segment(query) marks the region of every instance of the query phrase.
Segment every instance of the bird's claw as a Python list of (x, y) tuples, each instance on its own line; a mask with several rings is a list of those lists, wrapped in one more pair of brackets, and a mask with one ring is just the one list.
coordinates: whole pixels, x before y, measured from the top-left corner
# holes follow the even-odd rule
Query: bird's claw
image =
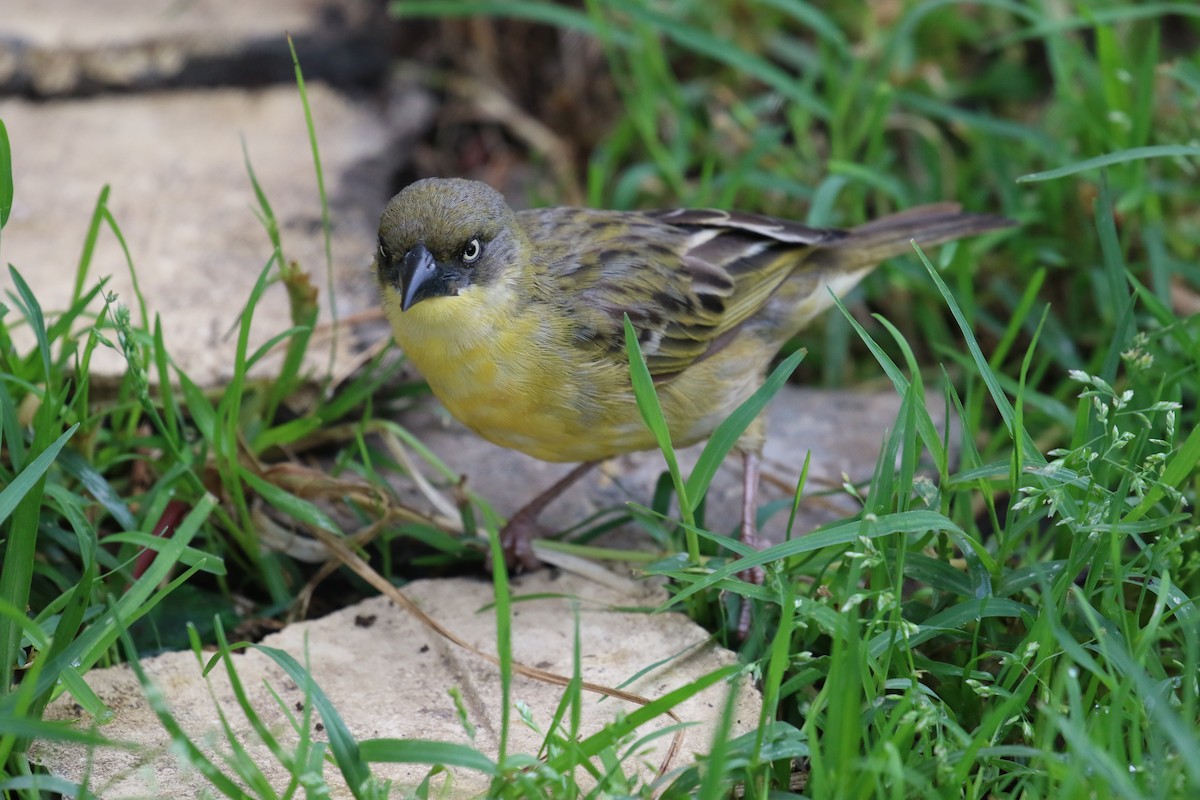
[[(752, 604), (750, 598), (743, 596), (741, 600), (737, 624), (735, 628), (735, 634), (737, 641), (744, 642), (749, 634), (753, 619)], [(765, 580), (765, 569), (759, 565), (737, 573), (738, 578), (749, 583), (761, 586)]]
[[(500, 531), (499, 536), (505, 565), (511, 573), (531, 572), (540, 569), (543, 565), (534, 552), (533, 541), (546, 534), (541, 525), (521, 513), (516, 513)], [(490, 548), (486, 560), (486, 565), (489, 572), (494, 568)]]

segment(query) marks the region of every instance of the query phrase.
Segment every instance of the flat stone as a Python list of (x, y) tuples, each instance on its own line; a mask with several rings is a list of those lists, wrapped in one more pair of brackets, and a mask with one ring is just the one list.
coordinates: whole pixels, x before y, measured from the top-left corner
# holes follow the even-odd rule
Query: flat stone
[[(845, 476), (853, 484), (870, 480), (886, 436), (894, 426), (901, 400), (891, 388), (831, 390), (787, 386), (778, 393), (767, 409), (767, 437), (758, 505), (792, 498), (808, 450), (813, 454), (803, 498), (792, 533), (799, 536), (819, 526), (857, 512), (860, 504), (842, 489)], [(457, 473), (466, 476), (466, 487), (484, 497), (500, 515), (507, 517), (570, 470), (569, 466), (539, 461), (528, 456), (487, 443), (451, 418), (432, 398), (401, 417), (400, 422)], [(649, 505), (658, 478), (667, 468), (660, 452), (650, 451), (621, 456), (604, 464), (548, 507), (541, 518), (548, 528), (562, 530), (576, 525), (598, 511), (620, 507), (631, 501)], [(742, 485), (741, 459), (731, 455), (714, 480), (707, 498), (706, 523), (713, 532), (734, 534), (739, 526)], [(769, 543), (784, 540), (788, 513), (786, 507), (770, 519), (760, 532)], [(929, 411), (939, 431), (945, 427), (945, 413), (939, 395), (927, 391)], [(687, 476), (704, 448), (699, 445), (678, 452), (683, 475)], [(613, 543), (625, 546), (645, 545), (645, 536), (624, 536)], [(423, 501), (402, 481), (409, 502), (420, 508)]]
[(6, 0), (0, 31), (0, 92), (45, 97), (188, 86), (257, 86), (294, 80), (286, 36), (291, 33), (307, 77), (345, 85), (379, 83), (389, 58), (380, 5), (366, 0), (199, 0), (177, 1), (111, 0), (99, 4), (87, 0)]
[[(264, 639), (263, 645), (284, 650), (308, 669), (356, 739), (412, 737), (471, 745), (447, 691), (458, 689), (475, 732), (474, 746), (495, 760), (498, 754), (501, 718), (499, 668), (441, 638), (387, 599), (376, 597), (317, 620), (296, 624)], [(579, 598), (582, 678), (613, 687), (639, 676), (625, 689), (653, 699), (736, 661), (736, 655), (711, 643), (707, 633), (680, 613), (640, 614), (611, 609), (657, 605), (665, 596), (642, 583), (621, 592), (569, 575), (543, 572), (515, 579), (513, 595), (544, 595), (513, 606), (513, 652), (517, 661), (565, 676), (571, 675), (576, 612), (569, 597)], [(140, 752), (105, 750), (90, 755), (80, 746), (42, 741), (34, 743), (30, 757), (56, 775), (78, 782), (90, 768), (90, 789), (109, 800), (131, 797), (197, 797), (207, 784), (178, 760), (130, 668), (123, 666), (89, 671), (84, 679), (115, 714), (99, 731), (106, 737), (141, 744)], [(217, 764), (230, 750), (213, 707), (216, 700), (248, 753), (278, 791), (289, 776), (255, 735), (235, 702), (223, 666), (204, 679), (192, 653), (168, 653), (141, 662), (183, 729)], [(484, 652), (495, 652), (495, 613), (483, 608), (495, 599), (490, 581), (456, 579), (410, 583), (403, 591), (434, 619)], [(287, 711), (298, 717), (306, 694), (263, 653), (251, 649), (232, 658), (254, 708), (286, 748), (298, 740), (271, 690), (278, 692)], [(690, 764), (694, 753), (708, 752), (730, 687), (719, 682), (673, 709), (690, 726), (670, 769)], [(537, 726), (548, 730), (564, 690), (559, 686), (516, 675), (512, 688), (512, 701), (527, 704)], [(583, 692), (581, 736), (587, 736), (636, 707), (633, 703)], [(739, 735), (757, 726), (762, 697), (744, 684), (737, 695), (732, 734)], [(425, 776), (426, 766), (378, 763), (373, 774), (410, 788)], [(642, 777), (650, 780), (671, 739), (662, 736), (642, 748), (626, 765), (640, 764)], [(509, 753), (537, 754), (542, 740), (514, 715), (508, 742)], [(455, 768), (452, 797), (473, 797), (488, 786), (484, 775)], [(67, 694), (48, 707), (46, 719), (79, 719), (82, 713)], [(351, 796), (334, 767), (325, 764), (324, 775), (338, 798)], [(662, 716), (637, 730), (639, 737), (675, 723)], [(317, 730), (313, 738), (327, 741), (327, 732)]]
[[(306, 269), (320, 293), (323, 322), (330, 319), (320, 201), (300, 97), (294, 86), (257, 90), (183, 91), (38, 103), (15, 99), (0, 100), (0, 117), (6, 122), (13, 150), (15, 194), (12, 215), (0, 241), (4, 261), (17, 267), (46, 311), (63, 311), (69, 302), (86, 230), (102, 186), (111, 185), (108, 205), (125, 238), (149, 314), (161, 316), (168, 351), (179, 366), (199, 385), (218, 385), (232, 375), (239, 315), (272, 251), (266, 232), (256, 216), (257, 202), (243, 159), (242, 144), (279, 221), (285, 257)], [(377, 306), (377, 292), (368, 274), (378, 217), (389, 195), (389, 180), (409, 143), (429, 121), (433, 104), (423, 92), (397, 90), (387, 126), (381, 108), (313, 83), (308, 90), (331, 207), (333, 272), (338, 316)], [(139, 316), (130, 271), (117, 238), (103, 226), (85, 287), (92, 288), (102, 276), (110, 276), (109, 288)], [(274, 282), (255, 310), (251, 349), (292, 325), (285, 288)], [(116, 353), (101, 347), (92, 366), (99, 376), (121, 374), (126, 365)], [(328, 366), (331, 337), (315, 337), (308, 367), (317, 375)], [(337, 361), (346, 360), (352, 348), (349, 335), (338, 336)], [(7, 269), (0, 276), (0, 291), (13, 287)], [(102, 314), (103, 303), (96, 301), (89, 310)]]

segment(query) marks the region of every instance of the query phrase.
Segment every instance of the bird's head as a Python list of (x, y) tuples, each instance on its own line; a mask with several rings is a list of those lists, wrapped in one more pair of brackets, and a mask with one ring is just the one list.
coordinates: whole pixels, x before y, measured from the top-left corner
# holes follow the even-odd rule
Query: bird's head
[(395, 292), (401, 310), (406, 311), (421, 301), (442, 297), (452, 297), (473, 287), (488, 287), (497, 283), (508, 265), (519, 264), (525, 256), (526, 240), (515, 214), (500, 194), (486, 184), (470, 180), (433, 178), (422, 180), (409, 185), (392, 199), (381, 216), (376, 259), (376, 275), (385, 292)]

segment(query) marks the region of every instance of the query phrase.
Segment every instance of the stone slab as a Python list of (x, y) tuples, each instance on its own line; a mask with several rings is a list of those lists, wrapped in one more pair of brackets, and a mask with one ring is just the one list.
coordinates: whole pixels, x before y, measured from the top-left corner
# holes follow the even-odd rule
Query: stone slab
[[(256, 213), (257, 204), (243, 156), (242, 144), (279, 221), (285, 255), (311, 273), (320, 293), (324, 321), (330, 320), (319, 196), (301, 100), (294, 86), (256, 90), (179, 91), (42, 103), (0, 98), (0, 115), (8, 128), (14, 156), (15, 206), (0, 240), (0, 258), (20, 271), (47, 312), (64, 309), (69, 300), (85, 235), (101, 187), (110, 185), (109, 207), (123, 234), (150, 314), (161, 315), (168, 353), (200, 385), (218, 385), (230, 376), (237, 335), (229, 335), (272, 249)], [(331, 206), (333, 270), (339, 316), (376, 306), (378, 294), (368, 275), (378, 216), (389, 195), (389, 180), (412, 138), (427, 124), (433, 109), (425, 93), (398, 91), (386, 125), (380, 104), (353, 100), (318, 83), (307, 87)], [(109, 288), (136, 311), (130, 271), (115, 235), (102, 228), (86, 287), (109, 275)], [(292, 325), (284, 287), (274, 284), (256, 310), (251, 349)], [(106, 349), (93, 364), (100, 375), (121, 373), (125, 363)], [(313, 347), (309, 364), (314, 371), (327, 367), (330, 336)], [(352, 346), (349, 336), (341, 336), (337, 359), (347, 358)], [(13, 287), (7, 269), (0, 276), (0, 292)]]
[(181, 86), (254, 86), (293, 81), (293, 69), (286, 37), (291, 33), (307, 77), (345, 85), (379, 82), (386, 68), (388, 56), (382, 6), (369, 0), (190, 0), (104, 0), (6, 0), (0, 10), (0, 94), (22, 94), (35, 97), (58, 97), (109, 91), (132, 91)]
[[(494, 759), (499, 749), (500, 695), (498, 668), (442, 639), (385, 598), (374, 598), (317, 620), (293, 625), (262, 641), (304, 662), (356, 738), (422, 738), (469, 744), (447, 691), (457, 687), (476, 731), (474, 745)], [(571, 675), (575, 620), (569, 595), (581, 599), (581, 667), (583, 679), (614, 687), (653, 665), (627, 689), (654, 698), (736, 661), (735, 655), (712, 644), (704, 630), (677, 612), (655, 615), (609, 610), (617, 607), (656, 606), (665, 596), (644, 584), (631, 583), (624, 593), (573, 576), (543, 572), (517, 578), (513, 595), (556, 594), (515, 604), (513, 623), (513, 654), (518, 661), (564, 675)], [(116, 714), (99, 732), (110, 738), (139, 742), (143, 752), (105, 751), (89, 755), (80, 746), (37, 742), (30, 756), (53, 773), (78, 782), (90, 765), (92, 789), (108, 800), (132, 797), (197, 798), (206, 784), (198, 775), (180, 764), (129, 667), (124, 666), (89, 671), (85, 680)], [(278, 790), (287, 782), (286, 772), (254, 735), (236, 704), (223, 669), (214, 669), (206, 683), (192, 653), (169, 653), (141, 662), (184, 730), (212, 756), (230, 751), (213, 708), (216, 699), (251, 756)], [(483, 580), (457, 579), (413, 582), (403, 590), (428, 614), (484, 652), (495, 652), (495, 614), (482, 608), (494, 599), (491, 583)], [(256, 711), (288, 747), (297, 740), (267, 686), (279, 693), (290, 712), (303, 705), (304, 692), (263, 654), (254, 650), (234, 656), (237, 671)], [(730, 687), (717, 683), (674, 709), (685, 722), (692, 722), (671, 769), (690, 764), (694, 753), (707, 752)], [(537, 724), (548, 729), (564, 689), (517, 675), (511, 698), (528, 705)], [(590, 735), (633, 704), (584, 692), (582, 706), (582, 736)], [(757, 691), (744, 687), (736, 698), (734, 736), (756, 727), (762, 701)], [(378, 764), (374, 775), (395, 780), (394, 793), (421, 780), (427, 769), (418, 765)], [(537, 754), (541, 738), (518, 721), (510, 727), (509, 753)], [(482, 774), (455, 770), (452, 797), (471, 797), (487, 788)], [(645, 747), (629, 764), (656, 765), (670, 740), (663, 736)], [(48, 719), (79, 719), (80, 712), (68, 694), (50, 705)], [(350, 796), (333, 766), (326, 764), (324, 773), (338, 799)], [(662, 717), (637, 731), (641, 736), (673, 723)]]
[[(841, 489), (844, 475), (854, 484), (870, 480), (887, 433), (893, 428), (901, 401), (892, 388), (828, 390), (787, 385), (767, 408), (767, 440), (758, 505), (791, 497), (808, 451), (813, 454), (803, 501), (794, 528), (795, 535), (856, 512), (860, 504)], [(401, 417), (399, 421), (454, 470), (467, 477), (467, 487), (483, 496), (505, 518), (570, 470), (571, 466), (544, 462), (485, 442), (451, 418), (432, 398)], [(570, 528), (600, 510), (619, 507), (630, 501), (649, 505), (658, 476), (667, 469), (662, 454), (652, 451), (622, 456), (607, 462), (546, 508), (541, 521), (554, 530)], [(716, 476), (706, 502), (709, 530), (733, 534), (739, 525), (742, 490), (741, 460), (732, 455)], [(770, 542), (782, 541), (786, 532), (787, 510), (775, 515), (760, 532)], [(930, 390), (928, 408), (939, 431), (945, 426), (945, 410), (939, 395)], [(679, 452), (680, 467), (688, 474), (704, 447), (700, 444)], [(626, 535), (615, 540), (613, 544), (635, 546), (646, 538)], [(401, 482), (409, 502), (421, 507), (422, 500)]]

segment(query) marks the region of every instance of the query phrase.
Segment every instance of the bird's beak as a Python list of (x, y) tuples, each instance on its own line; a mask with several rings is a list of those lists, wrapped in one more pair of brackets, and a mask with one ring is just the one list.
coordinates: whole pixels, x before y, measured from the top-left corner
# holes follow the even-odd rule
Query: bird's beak
[(437, 262), (423, 243), (417, 243), (403, 258), (400, 272), (401, 290), (401, 310), (406, 311), (420, 301), (433, 297), (457, 294), (458, 281), (455, 275), (443, 265)]

